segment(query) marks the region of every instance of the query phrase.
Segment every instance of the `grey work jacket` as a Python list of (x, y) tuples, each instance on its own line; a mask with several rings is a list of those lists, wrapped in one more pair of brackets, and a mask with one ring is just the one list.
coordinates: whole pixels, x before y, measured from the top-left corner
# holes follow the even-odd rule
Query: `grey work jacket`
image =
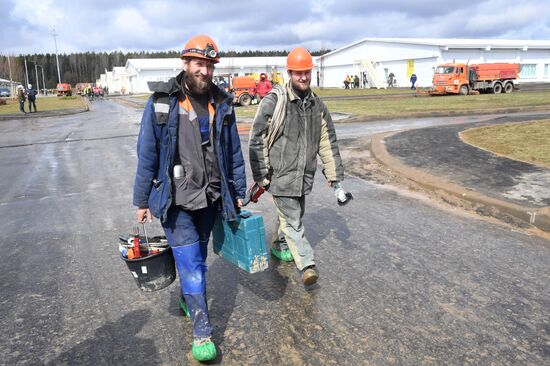
[(255, 117), (250, 135), (249, 150), (250, 163), (254, 181), (260, 182), (266, 177), (271, 181), (268, 191), (274, 195), (282, 196), (297, 197), (310, 193), (311, 191), (317, 166), (317, 155), (321, 158), (324, 167), (323, 172), (328, 181), (341, 181), (344, 177), (344, 171), (340, 155), (333, 123), (329, 111), (319, 97), (312, 93), (304, 100), (295, 95), (291, 87), (287, 84), (286, 89), (288, 99), (282, 135), (274, 143), (266, 157), (267, 151), (264, 146), (270, 122), (277, 102), (277, 98), (274, 93), (270, 93), (263, 98)]

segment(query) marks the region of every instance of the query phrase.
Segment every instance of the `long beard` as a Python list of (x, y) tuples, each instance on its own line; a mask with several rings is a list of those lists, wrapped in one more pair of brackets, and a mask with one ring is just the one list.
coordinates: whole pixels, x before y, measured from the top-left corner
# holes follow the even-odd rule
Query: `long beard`
[(184, 81), (186, 85), (192, 93), (197, 94), (204, 94), (209, 91), (212, 81), (206, 77), (206, 80), (200, 80), (201, 76), (194, 75), (189, 73), (185, 73)]

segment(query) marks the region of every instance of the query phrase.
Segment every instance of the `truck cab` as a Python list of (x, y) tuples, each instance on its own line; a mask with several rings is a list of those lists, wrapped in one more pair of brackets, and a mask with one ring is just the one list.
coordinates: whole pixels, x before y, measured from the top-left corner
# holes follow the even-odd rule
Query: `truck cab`
[(469, 85), (469, 69), (466, 64), (458, 63), (449, 63), (437, 66), (434, 72), (432, 83), (433, 83), (432, 94), (460, 94), (464, 95), (468, 94), (470, 88)]
[(56, 86), (57, 97), (58, 96), (72, 96), (72, 89), (70, 84), (66, 83), (58, 83)]

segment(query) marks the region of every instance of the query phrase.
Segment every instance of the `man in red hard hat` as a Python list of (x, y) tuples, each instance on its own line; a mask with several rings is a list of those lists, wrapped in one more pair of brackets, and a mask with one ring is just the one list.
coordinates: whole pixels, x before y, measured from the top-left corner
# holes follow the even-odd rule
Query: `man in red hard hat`
[(153, 94), (147, 103), (143, 116), (138, 141), (138, 164), (135, 182), (133, 203), (137, 208), (137, 222), (150, 221), (154, 216), (160, 219), (174, 258), (179, 275), (182, 294), (179, 307), (192, 319), (194, 340), (191, 353), (197, 361), (210, 361), (217, 357), (216, 348), (211, 338), (212, 328), (209, 318), (206, 294), (207, 246), (216, 216), (221, 214), (226, 221), (234, 221), (237, 217), (237, 210), (241, 205), (246, 192), (245, 168), (232, 103), (233, 97), (212, 83), (215, 62), (219, 62), (218, 49), (213, 40), (204, 34), (190, 38), (181, 54), (184, 70), (176, 77), (166, 82), (151, 82), (149, 87)]
[(310, 87), (313, 62), (311, 55), (305, 48), (295, 48), (288, 54), (286, 67), (290, 81), (284, 86), (277, 85), (262, 99), (250, 133), (249, 156), (254, 181), (271, 192), (276, 207), (277, 221), (273, 234), (271, 254), (283, 261), (293, 261), (301, 272), (303, 285), (311, 285), (317, 282), (318, 274), (315, 264), (313, 249), (306, 238), (302, 220), (305, 210), (305, 196), (311, 192), (317, 165), (317, 155), (321, 158), (324, 168), (323, 172), (331, 187), (344, 179), (344, 172), (337, 142), (334, 126), (329, 111), (320, 98), (311, 91)]

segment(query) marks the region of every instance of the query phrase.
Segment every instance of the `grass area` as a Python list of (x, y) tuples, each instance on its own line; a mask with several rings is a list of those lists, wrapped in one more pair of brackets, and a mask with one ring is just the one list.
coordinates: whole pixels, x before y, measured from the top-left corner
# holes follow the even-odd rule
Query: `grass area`
[[(550, 91), (542, 91), (538, 92), (516, 92), (509, 94), (489, 94), (462, 96), (424, 96), (414, 97), (365, 99), (343, 100), (329, 100), (325, 102), (331, 112), (350, 113), (354, 115), (385, 118), (392, 118), (407, 117), (414, 113), (448, 112), (453, 111), (483, 111), (517, 107), (542, 106), (549, 104), (550, 96)], [(236, 106), (235, 111), (238, 118), (253, 118), (258, 106), (250, 106), (246, 107)]]
[(325, 102), (330, 111), (349, 113), (356, 115), (390, 117), (406, 117), (411, 114), (421, 112), (425, 113), (434, 112), (465, 111), (482, 111), (506, 108), (547, 105), (550, 98), (550, 91), (523, 93), (519, 92), (508, 94), (489, 94), (462, 96), (432, 96), (370, 99), (360, 100), (349, 100), (327, 101)]
[(547, 120), (499, 125), (469, 129), (461, 133), (461, 136), (464, 141), (470, 144), (506, 157), (539, 165), (550, 167), (550, 119)]
[(372, 88), (364, 89), (361, 88), (357, 89), (331, 88), (324, 88), (312, 87), (313, 92), (322, 97), (343, 96), (359, 96), (376, 95), (399, 94), (409, 94), (413, 95), (417, 92), (408, 88), (400, 88), (378, 89), (370, 89)]
[[(85, 105), (83, 98), (79, 96), (63, 97), (56, 97), (37, 97), (36, 102), (37, 110), (39, 111), (67, 109), (79, 108), (83, 108)], [(19, 109), (19, 101), (11, 99), (7, 99), (7, 105), (0, 105), (0, 114), (14, 114), (21, 113)], [(25, 103), (25, 111), (29, 112), (28, 105), (28, 100)]]

